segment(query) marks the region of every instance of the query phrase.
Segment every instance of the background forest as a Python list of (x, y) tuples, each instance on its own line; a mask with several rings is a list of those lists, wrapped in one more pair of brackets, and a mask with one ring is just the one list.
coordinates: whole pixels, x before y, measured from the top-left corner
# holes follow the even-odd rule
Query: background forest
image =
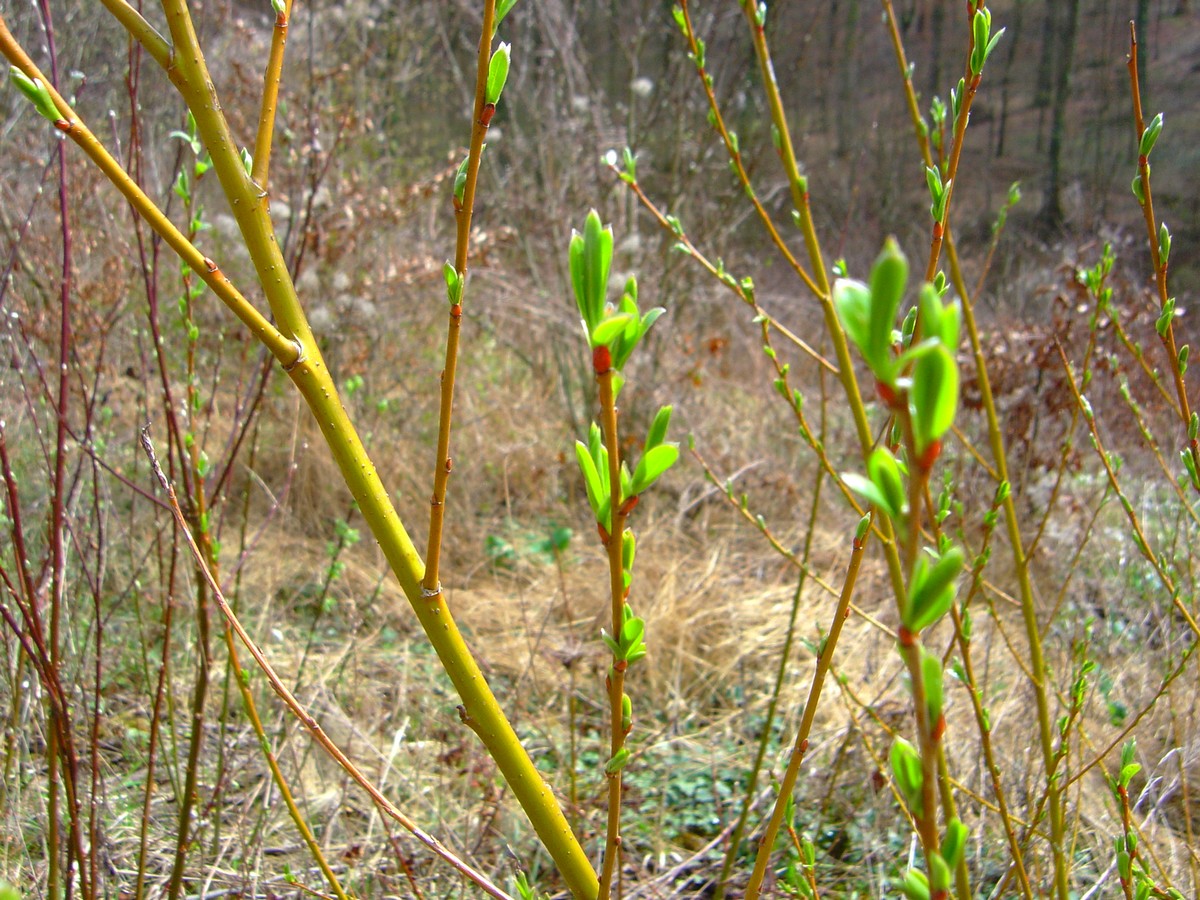
[[(643, 436), (668, 403), (681, 460), (637, 503), (638, 575), (629, 600), (645, 623), (647, 654), (629, 674), (635, 710), (618, 875), (624, 897), (742, 896), (799, 727), (811, 727), (797, 789), (766, 881), (765, 896), (896, 897), (921, 850), (888, 747), (911, 728), (914, 703), (883, 551), (869, 542), (835, 653), (814, 722), (801, 724), (862, 514), (830, 475), (864, 471), (821, 310), (763, 230), (764, 215), (803, 248), (746, 11), (732, 0), (687, 4), (737, 166), (717, 133), (692, 51), (667, 3), (519, 0), (497, 34), (512, 46), (511, 71), (487, 133), (471, 227), (441, 572), (446, 599), (502, 707), (593, 862), (604, 849), (610, 723), (607, 570), (574, 451), (603, 403), (575, 309), (567, 244), (593, 206), (613, 229), (612, 293), (637, 273), (639, 303), (667, 309), (628, 368), (621, 427)], [(0, 878), (24, 897), (331, 896), (330, 873), (355, 897), (474, 897), (477, 888), (389, 819), (311, 740), (230, 634), (142, 449), (144, 425), (231, 608), (289, 689), (341, 749), (406, 815), (513, 896), (571, 894), (485, 748), (459, 718), (458, 699), (310, 415), (279, 364), (13, 85), (0, 89), (0, 613)], [(1072, 897), (1200, 896), (1200, 732), (1194, 623), (1198, 513), (1183, 385), (1200, 275), (1200, 10), (1187, 0), (995, 0), (992, 31), (1005, 28), (974, 99), (953, 191), (953, 239), (991, 383), (982, 386), (965, 336), (958, 416), (927, 486), (931, 545), (941, 527), (967, 550), (963, 601), (928, 642), (947, 659), (945, 724), (974, 897), (1048, 896), (1064, 859)], [(290, 8), (269, 193), (279, 247), (340, 396), (404, 521), (425, 519), (439, 433), (447, 259), (455, 258), (457, 178), (470, 141), (482, 3), (319, 0)], [(930, 247), (930, 191), (885, 13), (891, 7), (923, 115), (951, 104), (971, 35), (958, 1), (792, 0), (764, 9), (775, 75), (828, 268), (865, 280), (889, 235), (912, 261), (911, 303)], [(2, 21), (150, 198), (254, 303), (261, 294), (252, 259), (183, 103), (153, 61), (97, 3), (0, 0)], [(189, 3), (230, 128), (250, 146), (277, 13), (270, 1)], [(1051, 791), (1038, 741), (1030, 650), (1015, 572), (1023, 565), (1043, 642), (1066, 845), (1047, 851)], [(1153, 155), (1154, 248), (1134, 185), (1139, 153), (1127, 66), (1133, 20), (1144, 117), (1166, 122)], [(1002, 526), (1002, 480), (1026, 541), (1021, 565)], [(864, 407), (884, 444), (889, 403), (863, 382)], [(1010, 476), (996, 476), (988, 412), (995, 412)], [(764, 350), (765, 321), (793, 340)], [(1008, 842), (1024, 848), (1027, 882), (1017, 875)], [(998, 812), (993, 770), (1012, 808)], [(299, 835), (289, 801), (314, 830)]]

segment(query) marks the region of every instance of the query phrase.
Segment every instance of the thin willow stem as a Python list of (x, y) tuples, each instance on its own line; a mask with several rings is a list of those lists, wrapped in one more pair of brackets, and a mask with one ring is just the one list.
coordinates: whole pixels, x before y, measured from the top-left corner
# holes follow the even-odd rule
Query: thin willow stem
[[(1049, 797), (1051, 828), (1051, 848), (1055, 870), (1055, 896), (1060, 900), (1067, 900), (1069, 892), (1069, 867), (1063, 844), (1065, 822), (1061, 786), (1053, 779), (1054, 759), (1053, 734), (1049, 696), (1045, 686), (1046, 669), (1040, 627), (1038, 623), (1028, 558), (1023, 547), (1017, 510), (1010, 491), (1002, 506), (1019, 589), (1021, 609), (1029, 648), (1031, 669), (1029, 676), (1035, 695), (1039, 737)], [(1004, 441), (971, 300), (961, 270), (952, 234), (947, 229), (943, 237), (951, 280), (962, 301), (963, 321), (969, 340), (987, 424), (990, 446), (997, 476), (1001, 483), (1010, 482)], [(904, 88), (905, 97), (917, 142), (927, 167), (935, 164), (931, 154), (891, 0), (881, 0)]]
[[(620, 640), (624, 618), (625, 589), (624, 581), (623, 544), (626, 516), (622, 509), (620, 444), (613, 369), (597, 372), (602, 433), (607, 450), (610, 485), (610, 519), (604, 535), (609, 571), (609, 589), (611, 601), (611, 628), (615, 640)], [(608, 801), (605, 849), (599, 887), (599, 900), (606, 900), (611, 894), (612, 879), (620, 857), (621, 835), (622, 768), (606, 773)], [(610, 709), (610, 759), (615, 759), (624, 747), (626, 735), (623, 725), (623, 704), (626, 660), (614, 659), (606, 680)]]
[(435, 837), (429, 834), (390, 802), (327, 735), (318, 722), (290, 692), (232, 610), (206, 561), (202, 550), (195, 540), (181, 509), (173, 487), (159, 465), (148, 430), (142, 430), (141, 444), (159, 484), (167, 496), (176, 526), (190, 549), (194, 561), (229, 627), (239, 638), (267, 678), (273, 690), (323, 749), (371, 798), (382, 811), (411, 833), (418, 841), (491, 896), (503, 900), (514, 900), (506, 893), (497, 887), (486, 877), (461, 860)]
[[(237, 303), (227, 289), (222, 299), (248, 324), (282, 363), (312, 412), (333, 457), (463, 703), (459, 718), (482, 739), (571, 890), (585, 900), (596, 897), (598, 886), (596, 875), (556, 800), (517, 737), (459, 631), (443, 596), (424, 597), (420, 585), (425, 568), (350, 420), (299, 303), (259, 191), (245, 171), (227, 123), (220, 110), (184, 0), (164, 0), (175, 46), (188, 48), (176, 54), (169, 75), (192, 112), (243, 237), (279, 328), (275, 328), (246, 302)], [(0, 20), (0, 51), (34, 78), (38, 73)], [(144, 198), (118, 164), (104, 165), (105, 154), (94, 160), (127, 198)], [(157, 209), (147, 200), (134, 207), (153, 224)], [(219, 288), (225, 282), (200, 261), (199, 275), (213, 277)], [(172, 245), (190, 265), (196, 251)], [(79, 130), (76, 124), (63, 120), (69, 132)], [(56, 95), (60, 110), (68, 108)]]
[(826, 676), (830, 670), (833, 654), (843, 625), (849, 613), (849, 606), (861, 564), (866, 543), (865, 536), (861, 539), (856, 536), (852, 543), (852, 552), (838, 603), (833, 616), (827, 638), (822, 643), (799, 728), (786, 771), (781, 782), (772, 814), (760, 839), (754, 868), (745, 894), (746, 900), (755, 900), (759, 896), (787, 805), (794, 792), (801, 766), (809, 744), (809, 736)]
[(350, 900), (330, 866), (308, 823), (296, 802), (274, 752), (271, 748), (257, 709), (250, 687), (249, 671), (241, 669), (233, 630), (227, 620), (224, 637), (235, 680), (239, 690), (244, 710), (254, 731), (277, 788), (302, 839), (338, 900)]
[[(1162, 259), (1153, 203), (1148, 155), (1138, 153), (1138, 175), (1142, 192), (1141, 205), (1145, 222), (1154, 270), (1160, 310), (1165, 308), (1169, 301), (1167, 280), (1168, 260)], [(1167, 363), (1172, 374), (1178, 400), (1178, 413), (1185, 429), (1189, 428), (1192, 415), (1184, 379), (1179, 361), (1172, 316), (1160, 332), (1160, 337), (1168, 358)], [(1140, 147), (1146, 126), (1144, 121), (1137, 67), (1138, 61), (1138, 45), (1135, 24), (1132, 20), (1129, 24), (1130, 32), (1130, 47), (1127, 64), (1131, 88), (1135, 136)], [(1200, 438), (1189, 437), (1187, 447), (1195, 468), (1200, 471)]]
[(791, 657), (800, 605), (808, 573), (808, 566), (819, 513), (825, 472), (818, 470), (815, 480), (801, 559), (804, 565), (798, 576), (783, 647), (780, 652), (774, 684), (761, 734), (746, 786), (742, 807), (730, 838), (717, 885), (718, 900), (724, 895), (743, 837), (768, 747), (771, 741), (772, 729)]
[(455, 269), (459, 284), (458, 297), (451, 303), (441, 382), (438, 437), (434, 470), (423, 591), (429, 596), (441, 592), (440, 566), (447, 486), (452, 469), (450, 446), (454, 393), (462, 315), (462, 301), (466, 293), (471, 224), (484, 141), (494, 109), (487, 109), (486, 92), (495, 17), (495, 0), (485, 0), (482, 28), (477, 56), (477, 71), (470, 143), (462, 200), (455, 199), (456, 233)]
[(285, 48), (293, 0), (285, 0), (282, 10), (277, 10), (272, 34), (272, 39), (265, 73), (258, 125), (253, 154), (251, 177), (263, 193), (265, 204), (269, 190), (269, 171), (279, 90), (281, 82)]
[(1060, 344), (1057, 348), (1067, 376), (1067, 382), (1076, 404), (1081, 411), (1092, 438), (1092, 444), (1104, 470), (1109, 484), (1120, 502), (1134, 535), (1134, 542), (1143, 558), (1150, 564), (1170, 597), (1175, 610), (1196, 637), (1200, 639), (1200, 626), (1190, 609), (1184, 604), (1180, 589), (1165, 567), (1164, 562), (1151, 550), (1149, 542), (1141, 523), (1134, 512), (1133, 505), (1118, 482), (1110, 455), (1105, 451), (1092, 410), (1079, 389), (1073, 370)]
[(55, 90), (15, 41), (4, 20), (0, 15), (0, 52), (29, 77), (38, 79), (46, 85), (63, 116), (54, 126), (76, 143), (151, 227), (275, 356), (286, 367), (294, 363), (299, 355), (299, 348), (280, 333), (234, 286), (215, 263), (203, 255), (178, 229), (143, 191)]
[(172, 48), (167, 40), (145, 19), (139, 11), (125, 0), (100, 0), (107, 10), (162, 69), (167, 70), (171, 64)]

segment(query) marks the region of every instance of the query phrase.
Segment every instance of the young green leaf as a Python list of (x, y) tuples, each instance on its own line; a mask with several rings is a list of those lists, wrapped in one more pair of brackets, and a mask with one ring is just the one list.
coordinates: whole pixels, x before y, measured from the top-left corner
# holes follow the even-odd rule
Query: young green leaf
[(605, 493), (604, 486), (594, 461), (586, 446), (581, 442), (577, 441), (575, 446), (577, 459), (581, 472), (584, 478), (585, 487), (591, 507), (596, 515), (598, 521), (603, 521), (600, 515), (601, 504)]
[(925, 701), (928, 719), (932, 727), (937, 723), (942, 714), (944, 698), (943, 687), (943, 670), (940, 656), (933, 654), (922, 648), (921, 665), (925, 696)]
[(900, 886), (902, 892), (907, 900), (931, 900), (929, 881), (923, 872), (915, 869), (908, 869)]
[(941, 853), (947, 865), (952, 869), (957, 868), (965, 848), (968, 835), (968, 828), (957, 817), (949, 822), (941, 846)]
[(593, 311), (595, 321), (599, 321), (603, 309), (607, 288), (613, 250), (613, 237), (611, 227), (603, 227), (598, 213), (592, 209), (585, 220), (584, 245), (586, 263), (585, 280), (588, 304)]
[(636, 539), (634, 533), (631, 529), (627, 528), (623, 531), (622, 540), (622, 565), (625, 572), (632, 573), (634, 563), (636, 556)]
[(505, 18), (516, 4), (517, 0), (497, 0), (493, 22), (493, 28), (492, 35), (494, 37), (500, 25)]
[(937, 339), (953, 354), (956, 350), (959, 342), (962, 315), (961, 304), (956, 300), (949, 304), (943, 303), (940, 295), (934, 284), (926, 283), (921, 290), (919, 298), (919, 308), (923, 335)]
[(635, 321), (634, 317), (627, 313), (613, 313), (596, 325), (591, 334), (590, 341), (592, 346), (608, 346), (620, 337), (631, 322)]
[(496, 50), (492, 55), (490, 60), (485, 92), (485, 102), (494, 105), (498, 103), (509, 73), (510, 63), (510, 43), (501, 42)]
[(1151, 153), (1162, 131), (1164, 123), (1163, 113), (1159, 112), (1146, 126), (1143, 131), (1139, 144), (1139, 155), (1143, 157), (1148, 157)]
[(923, 806), (922, 792), (924, 781), (921, 759), (915, 747), (904, 738), (896, 738), (892, 745), (889, 757), (894, 781), (914, 817), (920, 817)]
[(615, 775), (621, 771), (628, 762), (630, 757), (630, 750), (626, 747), (622, 747), (607, 763), (605, 767), (605, 774), (609, 776)]
[(889, 369), (891, 360), (892, 336), (895, 326), (897, 312), (907, 283), (908, 273), (908, 261), (893, 238), (888, 238), (883, 249), (872, 268), (870, 276), (870, 309), (868, 349), (864, 354), (876, 375), (880, 377), (881, 369)]
[(907, 512), (907, 503), (899, 466), (895, 458), (889, 450), (880, 446), (874, 450), (868, 461), (868, 476), (885, 499), (882, 509), (896, 521)]
[(10, 79), (22, 94), (31, 101), (39, 114), (52, 123), (59, 121), (64, 117), (57, 107), (49, 91), (40, 79), (27, 77), (16, 65), (10, 67)]
[(469, 158), (464, 158), (457, 169), (453, 185), (453, 195), (457, 204), (461, 205), (464, 202)]
[(647, 450), (639, 461), (635, 470), (630, 488), (631, 496), (641, 494), (675, 463), (679, 456), (679, 449), (677, 445), (672, 443), (664, 443)]
[(940, 439), (952, 426), (956, 415), (959, 397), (959, 375), (956, 361), (944, 345), (939, 344), (931, 351), (921, 355), (914, 365), (910, 395), (913, 408), (913, 422), (919, 452)]
[(461, 277), (451, 262), (447, 261), (444, 265), (443, 272), (445, 283), (446, 283), (448, 299), (451, 305), (458, 304), (462, 298), (462, 281)]
[(660, 408), (648, 430), (644, 446), (645, 450), (652, 449), (665, 441), (673, 408), (669, 405)]
[(902, 617), (905, 628), (912, 633), (918, 633), (940, 619), (949, 609), (953, 602), (955, 593), (955, 582), (962, 570), (965, 560), (963, 552), (955, 546), (941, 556), (931, 568), (924, 556), (919, 558), (914, 569), (909, 589), (909, 595)]
[(840, 321), (849, 338), (866, 357), (870, 345), (871, 293), (866, 284), (856, 280), (840, 278), (835, 281), (833, 288), (833, 300)]

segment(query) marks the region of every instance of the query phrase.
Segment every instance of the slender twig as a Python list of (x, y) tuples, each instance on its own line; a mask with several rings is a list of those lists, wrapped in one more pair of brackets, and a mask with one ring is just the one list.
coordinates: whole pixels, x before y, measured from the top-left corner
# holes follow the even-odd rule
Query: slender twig
[[(555, 798), (511, 727), (456, 624), (444, 596), (426, 597), (421, 588), (424, 566), (347, 413), (301, 307), (271, 223), (260, 203), (261, 193), (246, 172), (228, 124), (214, 99), (211, 79), (184, 0), (164, 0), (176, 53), (169, 75), (189, 107), (235, 217), (278, 327), (272, 326), (238, 294), (233, 293), (213, 263), (210, 270), (200, 258), (197, 272), (277, 356), (312, 412), (333, 457), (463, 703), (459, 717), (484, 742), (569, 887), (582, 898), (594, 898), (598, 890), (597, 877)], [(83, 149), (152, 224), (164, 218), (93, 138)], [(39, 74), (0, 18), (0, 51), (32, 78)], [(77, 121), (60, 120), (67, 133), (79, 140), (92, 136)], [(199, 254), (192, 247), (172, 245), (189, 264)], [(164, 227), (163, 235), (169, 244), (177, 233)], [(60, 111), (67, 108), (59, 96), (53, 95)]]
[(441, 376), (439, 424), (432, 493), (423, 590), (430, 597), (441, 592), (440, 566), (447, 486), (452, 467), (450, 447), (454, 392), (462, 314), (462, 301), (466, 291), (471, 224), (484, 142), (494, 108), (488, 109), (486, 93), (495, 15), (495, 0), (485, 0), (481, 33), (477, 56), (477, 72), (470, 141), (462, 200), (454, 199), (457, 230), (454, 268), (459, 284), (458, 294), (450, 305), (444, 364)]
[(172, 49), (169, 42), (143, 17), (140, 12), (125, 0), (101, 0), (106, 9), (126, 30), (135, 41), (166, 71), (171, 65)]
[[(609, 570), (612, 633), (615, 640), (620, 640), (624, 618), (625, 589), (624, 582), (623, 543), (626, 515), (622, 508), (621, 485), (621, 459), (613, 369), (609, 366), (602, 371), (597, 370), (602, 434), (607, 448), (610, 485), (610, 519), (604, 534)], [(607, 774), (608, 806), (604, 859), (600, 877), (599, 900), (607, 900), (610, 894), (613, 875), (620, 857), (621, 838), (620, 833), (622, 785), (622, 768)], [(625, 730), (623, 726), (623, 704), (626, 661), (615, 658), (606, 680), (610, 709), (610, 759), (615, 759), (625, 745)]]
[[(286, 338), (238, 291), (215, 263), (200, 252), (174, 225), (111, 155), (59, 94), (50, 86), (50, 93), (64, 117), (54, 125), (75, 142), (145, 220), (272, 353), (285, 367), (294, 364), (299, 355), (298, 347)], [(0, 16), (0, 52), (28, 76), (45, 82), (45, 78), (15, 41), (4, 20)]]
[(314, 716), (292, 695), (256, 643), (247, 632), (228, 604), (219, 584), (211, 572), (200, 547), (195, 540), (181, 509), (173, 487), (159, 465), (148, 430), (143, 429), (141, 443), (156, 478), (167, 496), (177, 528), (190, 550), (194, 561), (208, 587), (219, 610), (264, 674), (275, 692), (321, 747), (371, 798), (383, 812), (411, 833), (419, 841), (462, 875), (499, 900), (513, 900), (510, 896), (491, 882), (488, 878), (461, 860), (435, 837), (429, 834), (387, 799), (328, 736)]
[[(772, 734), (772, 729), (789, 664), (796, 631), (796, 623), (807, 578), (813, 540), (815, 536), (825, 472), (818, 470), (814, 483), (804, 542), (800, 560), (804, 565), (798, 577), (789, 616), (788, 627), (777, 665), (776, 675), (762, 731), (748, 777), (741, 810), (731, 835), (718, 881), (718, 894), (723, 895), (737, 857), (757, 788), (758, 781)], [(824, 439), (825, 407), (822, 403), (822, 440)]]
[[(1138, 153), (1138, 177), (1142, 194), (1141, 202), (1154, 271), (1160, 310), (1165, 309), (1169, 302), (1167, 278), (1168, 260), (1162, 258), (1153, 203), (1148, 155)], [(1172, 374), (1178, 402), (1178, 413), (1184, 428), (1189, 428), (1192, 415), (1185, 382), (1181, 369), (1173, 325), (1173, 317), (1169, 317), (1160, 333), (1160, 338), (1167, 355), (1167, 363)], [(1131, 88), (1135, 136), (1140, 148), (1146, 125), (1144, 121), (1138, 73), (1138, 45), (1135, 23), (1130, 21), (1130, 47), (1127, 64)], [(1190, 437), (1186, 446), (1195, 468), (1200, 471), (1200, 438)]]
[(1132, 502), (1128, 498), (1116, 477), (1111, 455), (1105, 451), (1092, 410), (1080, 391), (1074, 372), (1060, 344), (1055, 344), (1067, 377), (1067, 382), (1076, 404), (1082, 412), (1092, 438), (1092, 443), (1110, 486), (1120, 502), (1133, 533), (1135, 545), (1141, 555), (1152, 567), (1169, 596), (1176, 611), (1196, 637), (1200, 639), (1200, 625), (1185, 604), (1180, 589), (1166, 568), (1165, 561), (1153, 552), (1141, 523), (1134, 510)]
[(284, 0), (283, 8), (277, 10), (272, 33), (272, 40), (264, 76), (259, 118), (253, 154), (251, 177), (264, 194), (264, 204), (269, 196), (269, 170), (279, 90), (281, 81), (285, 48), (292, 7), (292, 0)]
[[(1054, 755), (1050, 703), (1044, 680), (1046, 669), (1027, 554), (1024, 550), (1015, 502), (1010, 492), (1003, 505), (1007, 533), (1012, 551), (1031, 663), (1030, 680), (1034, 690), (1040, 744), (1045, 775), (1050, 793), (1051, 847), (1055, 869), (1055, 893), (1059, 900), (1066, 900), (1068, 893), (1068, 864), (1063, 846), (1064, 828), (1064, 809), (1060, 786), (1053, 778)], [(1003, 435), (972, 304), (960, 267), (956, 248), (950, 231), (946, 229), (943, 236), (951, 280), (961, 299), (964, 325), (972, 351), (974, 365), (986, 419), (991, 450), (999, 482), (1010, 482)], [(929, 146), (891, 0), (881, 0), (904, 88), (904, 93), (917, 142), (926, 166), (931, 167), (935, 164)]]
[(759, 896), (787, 804), (793, 794), (809, 741), (809, 736), (826, 676), (830, 670), (833, 654), (843, 625), (849, 613), (849, 607), (866, 544), (865, 536), (853, 538), (851, 555), (838, 603), (831, 622), (828, 635), (821, 646), (801, 721), (785, 773), (781, 782), (772, 814), (760, 839), (754, 869), (745, 893), (746, 900), (753, 900)]

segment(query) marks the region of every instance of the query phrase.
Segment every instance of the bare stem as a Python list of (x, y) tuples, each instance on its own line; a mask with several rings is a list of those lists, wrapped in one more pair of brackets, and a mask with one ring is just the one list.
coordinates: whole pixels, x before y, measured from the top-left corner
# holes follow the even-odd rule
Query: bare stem
[[(1158, 227), (1153, 204), (1148, 156), (1139, 154), (1138, 163), (1138, 175), (1142, 192), (1142, 208), (1154, 270), (1160, 310), (1169, 303), (1167, 280), (1168, 261), (1162, 258), (1159, 244)], [(1184, 379), (1179, 361), (1172, 316), (1159, 334), (1168, 358), (1167, 363), (1172, 374), (1178, 400), (1178, 413), (1185, 429), (1189, 428), (1192, 415)], [(1139, 147), (1146, 127), (1144, 120), (1138, 74), (1138, 46), (1135, 24), (1130, 21), (1130, 49), (1127, 63), (1131, 87), (1135, 134)], [(1200, 471), (1200, 439), (1189, 438), (1187, 448), (1194, 466)]]
[(321, 747), (371, 798), (383, 812), (411, 833), (416, 839), (491, 896), (503, 900), (514, 900), (483, 875), (471, 867), (391, 803), (328, 736), (318, 722), (290, 692), (228, 604), (191, 531), (180, 507), (173, 487), (159, 465), (147, 430), (143, 430), (141, 443), (156, 477), (167, 496), (176, 525), (189, 547), (195, 563), (228, 625), (246, 647), (275, 692)]
[[(625, 590), (622, 546), (626, 517), (621, 510), (621, 477), (617, 411), (614, 389), (614, 371), (610, 368), (597, 374), (603, 437), (607, 448), (610, 484), (610, 520), (605, 528), (611, 603), (611, 628), (615, 641), (620, 639), (624, 616)], [(622, 782), (622, 769), (606, 774), (608, 783), (608, 804), (605, 851), (600, 879), (599, 898), (605, 900), (610, 896), (613, 874), (620, 857), (621, 838), (620, 833)], [(610, 744), (610, 759), (615, 759), (624, 746), (626, 737), (623, 725), (623, 704), (626, 661), (614, 659), (606, 683), (609, 697), (611, 737)]]
[(756, 900), (760, 893), (779, 830), (782, 824), (788, 801), (792, 796), (809, 742), (809, 736), (826, 676), (829, 672), (835, 647), (843, 625), (849, 613), (849, 608), (866, 543), (864, 539), (853, 539), (851, 557), (827, 638), (823, 641), (799, 728), (784, 777), (781, 782), (772, 814), (760, 839), (754, 869), (745, 894), (746, 900)]
[(432, 494), (423, 591), (431, 595), (441, 592), (440, 563), (447, 488), (452, 466), (450, 443), (455, 382), (462, 314), (462, 302), (466, 291), (471, 225), (481, 159), (492, 112), (486, 105), (486, 89), (491, 53), (495, 15), (495, 0), (485, 0), (482, 28), (477, 56), (477, 72), (470, 144), (462, 201), (455, 199), (456, 228), (456, 247), (454, 267), (459, 281), (458, 298), (450, 306), (444, 365), (442, 369), (438, 435)]
[(265, 72), (258, 127), (254, 148), (251, 177), (263, 193), (265, 203), (269, 190), (269, 170), (279, 90), (281, 81), (285, 47), (293, 1), (285, 0), (283, 11), (277, 11), (272, 34), (272, 40)]

